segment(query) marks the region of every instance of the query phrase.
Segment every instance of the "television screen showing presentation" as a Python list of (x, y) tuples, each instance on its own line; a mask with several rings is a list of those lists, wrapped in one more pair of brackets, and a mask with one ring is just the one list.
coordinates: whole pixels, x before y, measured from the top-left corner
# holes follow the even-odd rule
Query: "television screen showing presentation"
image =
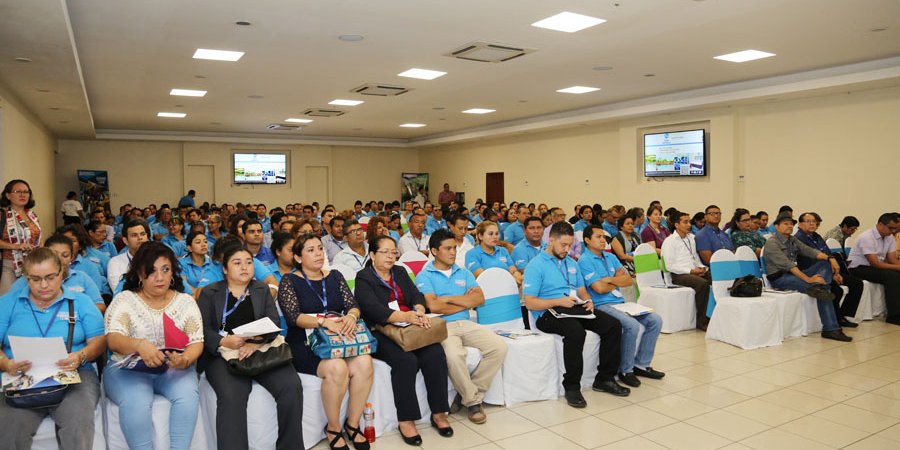
[(706, 176), (705, 143), (705, 129), (648, 134), (644, 134), (644, 173), (646, 177)]
[(234, 184), (285, 184), (287, 180), (286, 175), (286, 162), (287, 158), (286, 154), (268, 153), (236, 153), (233, 155), (234, 167)]

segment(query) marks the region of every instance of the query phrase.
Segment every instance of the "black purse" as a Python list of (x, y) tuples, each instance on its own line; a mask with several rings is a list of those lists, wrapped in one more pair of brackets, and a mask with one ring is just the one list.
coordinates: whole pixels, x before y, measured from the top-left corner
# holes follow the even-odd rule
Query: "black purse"
[[(37, 409), (58, 406), (63, 400), (69, 385), (59, 385), (46, 387), (16, 390), (11, 390), (7, 389), (4, 393), (7, 404), (11, 407), (25, 409)], [(68, 303), (68, 336), (66, 346), (67, 353), (71, 353), (75, 322), (73, 299), (67, 299)]]
[(242, 376), (251, 377), (258, 375), (291, 362), (293, 357), (290, 347), (285, 341), (283, 336), (279, 335), (271, 342), (261, 345), (256, 351), (246, 358), (241, 361), (238, 357), (238, 350), (227, 349), (223, 347), (218, 350), (225, 360), (228, 371), (233, 374)]
[(730, 289), (730, 295), (733, 297), (760, 297), (762, 294), (762, 280), (752, 275), (747, 275), (743, 277), (735, 279)]

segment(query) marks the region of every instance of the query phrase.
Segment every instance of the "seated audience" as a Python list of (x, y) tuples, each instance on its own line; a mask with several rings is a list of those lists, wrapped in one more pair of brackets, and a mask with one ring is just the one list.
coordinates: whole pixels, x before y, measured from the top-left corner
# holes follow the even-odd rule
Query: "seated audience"
[(762, 248), (765, 244), (766, 239), (756, 232), (751, 230), (752, 222), (752, 218), (748, 210), (741, 208), (736, 209), (730, 222), (729, 221), (731, 233), (730, 238), (735, 249), (741, 246), (746, 246), (752, 249), (756, 254), (758, 258)]
[(706, 331), (708, 324), (707, 309), (711, 280), (708, 267), (703, 264), (697, 252), (697, 246), (694, 235), (690, 233), (692, 225), (689, 218), (689, 214), (681, 212), (673, 215), (675, 232), (664, 241), (661, 255), (667, 269), (671, 274), (673, 284), (692, 288), (695, 292), (695, 303), (697, 312), (696, 327), (701, 330)]
[(721, 211), (716, 205), (710, 205), (705, 210), (705, 224), (696, 234), (697, 252), (703, 263), (708, 266), (712, 254), (719, 249), (726, 249), (734, 251), (735, 247), (727, 234), (719, 228), (721, 221)]
[(272, 236), (272, 244), (270, 249), (276, 258), (277, 269), (273, 264), (273, 269), (272, 274), (280, 283), (284, 276), (290, 273), (296, 273), (296, 268), (294, 265), (294, 257), (292, 249), (295, 242), (295, 239), (291, 233), (286, 232), (276, 231)]
[(184, 233), (184, 223), (180, 217), (173, 217), (168, 222), (168, 233), (161, 240), (162, 243), (172, 249), (176, 256), (179, 257), (186, 255), (186, 243)]
[(465, 259), (468, 252), (474, 248), (475, 239), (468, 233), (468, 219), (462, 215), (456, 215), (451, 217), (448, 223), (449, 229), (453, 235), (457, 246), (455, 263), (461, 267), (466, 267)]
[(187, 250), (188, 254), (179, 259), (185, 290), (193, 294), (194, 297), (198, 299), (202, 288), (212, 283), (222, 280), (223, 275), (220, 269), (208, 255), (208, 247), (206, 235), (204, 233), (195, 232), (188, 234), (186, 240), (188, 244)]
[[(706, 214), (703, 212), (698, 212), (691, 217), (691, 221), (692, 227), (690, 232), (696, 236), (699, 232), (706, 224)], [(673, 229), (674, 232), (674, 226)]]
[(398, 249), (401, 255), (407, 252), (413, 252), (417, 251), (428, 257), (429, 234), (424, 234), (425, 222), (425, 215), (419, 212), (415, 212), (408, 220), (409, 231), (402, 236), (398, 244)]
[(511, 255), (513, 264), (519, 272), (523, 272), (528, 263), (536, 256), (546, 249), (546, 244), (542, 239), (544, 232), (544, 226), (542, 221), (535, 216), (532, 216), (525, 220), (525, 238), (516, 245)]
[(142, 219), (131, 219), (124, 224), (122, 241), (126, 244), (126, 251), (110, 259), (106, 270), (108, 285), (115, 295), (121, 291), (125, 274), (129, 271), (132, 260), (143, 243), (149, 241), (150, 229), (149, 224)]
[(619, 219), (627, 213), (623, 205), (614, 205), (609, 209), (607, 217), (601, 224), (603, 228), (611, 237), (616, 236), (619, 232)]
[(900, 213), (885, 213), (880, 216), (874, 228), (864, 231), (855, 241), (850, 253), (848, 266), (851, 274), (861, 279), (884, 285), (886, 307), (887, 311), (886, 322), (900, 326), (900, 260), (897, 253), (897, 242), (893, 235), (900, 233)]
[(214, 244), (226, 234), (222, 229), (223, 224), (223, 220), (221, 216), (216, 214), (211, 214), (208, 219), (207, 223), (208, 227), (208, 231), (206, 233), (207, 242), (209, 247), (209, 253), (214, 253)]
[(616, 256), (631, 276), (635, 275), (634, 260), (634, 251), (641, 243), (641, 239), (635, 229), (635, 224), (637, 219), (632, 213), (627, 213), (620, 217), (617, 223), (619, 231), (613, 238), (611, 245), (612, 249)]
[(343, 265), (357, 271), (361, 270), (365, 265), (368, 259), (368, 245), (365, 239), (365, 232), (360, 224), (355, 219), (351, 219), (344, 222), (343, 228), (347, 243), (347, 247), (335, 256), (332, 263), (334, 265)]
[[(858, 219), (853, 216), (845, 216), (839, 224), (827, 232), (823, 236), (826, 241), (829, 239), (835, 239), (840, 245), (842, 249), (847, 248), (847, 239), (853, 235), (857, 230), (860, 224)], [(846, 258), (850, 255), (844, 254), (844, 257)], [(842, 251), (842, 253), (846, 253), (846, 251)]]
[(664, 219), (662, 213), (661, 206), (652, 204), (648, 210), (646, 225), (640, 235), (641, 241), (647, 243), (652, 243), (654, 246), (658, 255), (661, 254), (662, 245), (664, 241), (671, 233), (664, 223)]
[(268, 248), (262, 245), (263, 241), (263, 233), (262, 226), (257, 219), (247, 219), (241, 226), (245, 246), (251, 253), (255, 259), (260, 261), (263, 265), (268, 266), (275, 263), (274, 256)]
[(578, 214), (579, 220), (573, 225), (574, 231), (581, 231), (591, 224), (593, 217), (593, 211), (590, 205), (583, 205), (578, 209)]
[(524, 226), (525, 220), (532, 216), (527, 206), (523, 205), (520, 205), (517, 210), (516, 217), (516, 222), (507, 227), (503, 235), (503, 240), (514, 246), (524, 239)]
[(433, 234), (433, 232), (439, 229), (446, 229), (447, 223), (444, 217), (445, 207), (438, 207), (433, 210), (431, 215), (427, 217), (425, 229), (425, 234), (428, 235)]
[(389, 230), (386, 225), (386, 218), (378, 216), (371, 218), (367, 226), (367, 229), (365, 233), (365, 241), (368, 242), (373, 238), (377, 236), (383, 236), (381, 235), (389, 236)]
[(495, 223), (488, 221), (482, 221), (476, 228), (476, 239), (478, 246), (466, 253), (466, 269), (470, 271), (476, 278), (485, 270), (489, 268), (496, 267), (510, 272), (516, 280), (517, 284), (521, 284), (522, 280), (522, 275), (516, 267), (512, 258), (507, 249), (499, 245), (499, 228)]

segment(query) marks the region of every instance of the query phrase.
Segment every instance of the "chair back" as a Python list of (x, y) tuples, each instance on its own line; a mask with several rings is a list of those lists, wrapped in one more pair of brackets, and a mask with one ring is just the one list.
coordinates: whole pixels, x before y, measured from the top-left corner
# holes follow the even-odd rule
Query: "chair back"
[(477, 322), (490, 328), (524, 329), (519, 292), (515, 279), (508, 271), (498, 268), (490, 268), (485, 270), (478, 276), (476, 281), (481, 288), (485, 299), (484, 304), (476, 308), (477, 316)]
[(832, 253), (838, 253), (843, 255), (845, 259), (849, 256), (849, 250), (841, 246), (840, 242), (833, 238), (826, 239), (826, 244), (829, 249)]
[(394, 265), (401, 267), (406, 270), (407, 273), (414, 285), (416, 279), (416, 275), (409, 266), (408, 266), (402, 262), (398, 261)]
[(341, 264), (334, 264), (330, 269), (340, 272), (346, 280), (348, 286), (352, 293), (355, 289), (355, 281), (357, 273), (354, 269), (348, 266)]
[(401, 255), (398, 261), (404, 263), (416, 276), (423, 269), (425, 264), (428, 262), (428, 258), (420, 252), (416, 251), (409, 251)]
[(371, 217), (367, 216), (363, 216), (359, 218), (358, 222), (361, 226), (364, 231), (368, 231), (368, 224), (371, 218)]
[(735, 254), (742, 267), (742, 272), (755, 275), (757, 277), (761, 277), (760, 265), (759, 260), (754, 251), (748, 246), (741, 246), (736, 249)]
[(651, 286), (664, 284), (663, 276), (660, 270), (660, 261), (654, 247), (647, 243), (641, 243), (634, 251), (635, 279), (640, 290)]
[(711, 317), (715, 308), (716, 298), (720, 299), (730, 296), (728, 289), (732, 286), (734, 279), (749, 274), (747, 265), (741, 263), (736, 255), (727, 249), (720, 249), (713, 254), (710, 260), (710, 266), (712, 285), (707, 311), (707, 315)]

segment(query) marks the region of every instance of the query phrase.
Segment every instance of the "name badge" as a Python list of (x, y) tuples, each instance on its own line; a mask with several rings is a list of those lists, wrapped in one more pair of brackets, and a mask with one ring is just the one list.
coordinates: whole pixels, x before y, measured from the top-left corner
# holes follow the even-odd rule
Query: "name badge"
[(568, 272), (573, 274), (577, 272), (576, 268), (574, 267), (570, 267), (572, 268), (568, 268)]
[(225, 330), (221, 330), (217, 333), (222, 337), (226, 337), (228, 334)]
[[(69, 316), (68, 312), (60, 312), (56, 314), (56, 319), (68, 322), (69, 318)], [(75, 318), (76, 322), (78, 318), (77, 312), (73, 314)]]
[(389, 308), (396, 311), (399, 311), (400, 309), (398, 301), (394, 300), (389, 302), (388, 305)]
[(570, 289), (569, 292), (569, 296), (572, 298), (578, 299), (577, 292), (575, 289)]
[(505, 263), (507, 262), (507, 258), (502, 256), (498, 259), (502, 262)]
[(455, 283), (457, 286), (464, 287), (466, 283), (465, 284), (465, 280), (455, 280)]
[(617, 289), (611, 291), (612, 295), (618, 298), (623, 298), (623, 294)]

